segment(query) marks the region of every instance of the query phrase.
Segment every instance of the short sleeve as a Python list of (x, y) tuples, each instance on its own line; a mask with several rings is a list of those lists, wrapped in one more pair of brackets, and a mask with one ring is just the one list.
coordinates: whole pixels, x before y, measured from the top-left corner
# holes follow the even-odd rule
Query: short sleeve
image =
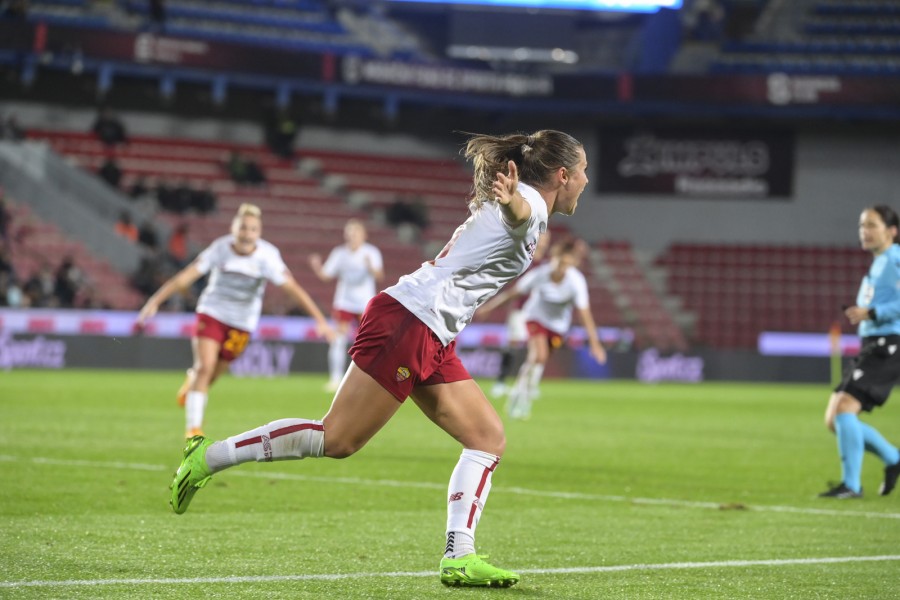
[(514, 289), (518, 292), (524, 294), (529, 292), (537, 287), (539, 274), (542, 269), (531, 269), (521, 276), (517, 281)]
[(582, 273), (576, 271), (577, 277), (574, 278), (575, 289), (574, 302), (575, 307), (579, 309), (585, 309), (589, 308), (589, 296), (587, 283), (585, 278)]
[(325, 275), (332, 278), (336, 277), (339, 273), (342, 253), (342, 247), (338, 246), (331, 251), (322, 268)]
[(263, 269), (264, 276), (274, 284), (281, 287), (287, 280), (287, 267), (283, 260), (279, 250), (272, 245), (271, 251), (266, 253)]
[(369, 254), (371, 261), (371, 267), (375, 270), (380, 272), (383, 268), (383, 258), (381, 252), (375, 246), (370, 246), (370, 250)]
[(195, 260), (194, 264), (198, 271), (203, 275), (208, 274), (221, 254), (221, 241), (217, 239), (200, 253)]
[[(546, 224), (548, 217), (546, 203), (537, 191), (529, 185), (520, 182), (518, 188), (519, 192), (531, 208), (531, 213), (529, 217), (525, 222), (518, 226), (509, 230), (514, 236), (523, 237), (536, 228), (542, 233), (546, 228)], [(497, 206), (498, 213), (502, 221), (506, 224), (499, 206)]]

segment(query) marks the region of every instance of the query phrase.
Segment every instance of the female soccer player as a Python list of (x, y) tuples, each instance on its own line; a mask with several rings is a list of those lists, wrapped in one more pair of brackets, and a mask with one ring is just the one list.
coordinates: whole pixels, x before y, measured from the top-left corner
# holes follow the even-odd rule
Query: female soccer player
[[(519, 297), (509, 311), (506, 321), (507, 335), (506, 346), (502, 351), (500, 368), (490, 394), (496, 398), (507, 395), (510, 389), (506, 382), (507, 378), (513, 373), (520, 360), (526, 355), (527, 351), (528, 332), (523, 308), (526, 297)], [(543, 258), (550, 244), (551, 234), (549, 229), (541, 236), (537, 247), (534, 253), (533, 261), (530, 269), (536, 268)], [(484, 314), (485, 306), (478, 314)]]
[(209, 280), (198, 301), (196, 331), (192, 338), (193, 364), (178, 395), (179, 404), (185, 406), (187, 438), (202, 434), (202, 424), (210, 386), (244, 350), (259, 320), (266, 283), (270, 281), (279, 286), (316, 320), (318, 333), (330, 340), (334, 334), (321, 312), (305, 290), (298, 285), (285, 265), (277, 248), (260, 237), (262, 230), (261, 210), (256, 205), (244, 203), (240, 206), (232, 222), (230, 234), (217, 239), (190, 264), (167, 281), (147, 301), (140, 311), (137, 320), (139, 329), (155, 315), (162, 304), (175, 293), (187, 289), (200, 277), (209, 273)]
[(900, 248), (897, 244), (900, 221), (896, 212), (886, 205), (864, 208), (859, 219), (859, 236), (862, 248), (872, 253), (874, 259), (868, 273), (864, 276), (854, 305), (845, 309), (844, 314), (852, 324), (857, 325), (862, 344), (860, 353), (853, 361), (831, 396), (825, 414), (826, 427), (836, 434), (843, 477), (838, 485), (822, 493), (820, 497), (844, 499), (862, 498), (861, 473), (865, 449), (875, 454), (885, 463), (885, 475), (878, 494), (887, 495), (892, 491), (900, 474), (900, 452), (873, 427), (860, 421), (858, 417), (861, 411), (869, 412), (885, 403), (900, 374)]
[(575, 267), (579, 260), (578, 244), (574, 239), (556, 243), (551, 249), (551, 262), (532, 269), (521, 277), (512, 289), (501, 293), (484, 306), (481, 312), (485, 313), (520, 295), (530, 294), (522, 309), (529, 335), (527, 357), (519, 371), (516, 382), (508, 395), (507, 411), (510, 417), (523, 420), (530, 416), (532, 399), (537, 395), (539, 383), (551, 351), (560, 348), (571, 326), (573, 309), (577, 309), (577, 313), (587, 332), (591, 356), (601, 364), (606, 362), (606, 353), (596, 333), (596, 327), (590, 310), (587, 284), (584, 275)]
[(381, 253), (375, 246), (366, 242), (367, 233), (364, 224), (357, 219), (351, 219), (346, 224), (344, 230), (345, 243), (333, 249), (323, 265), (320, 254), (312, 254), (309, 258), (310, 265), (317, 277), (323, 281), (337, 280), (332, 311), (332, 319), (336, 323), (337, 334), (329, 346), (328, 360), (329, 368), (329, 380), (325, 391), (335, 392), (345, 371), (348, 343), (352, 336), (351, 327), (358, 323), (367, 304), (376, 292), (376, 282), (383, 278), (383, 262)]
[(455, 337), (471, 320), (476, 309), (527, 268), (551, 213), (572, 214), (587, 183), (586, 158), (582, 144), (567, 134), (547, 129), (529, 135), (517, 134), (502, 136), (474, 135), (468, 140), (464, 155), (473, 161), (475, 194), (470, 205), (470, 214), (436, 258), (374, 297), (367, 307), (350, 354), (352, 360), (324, 420), (282, 419), (218, 442), (198, 436), (189, 441), (172, 484), (171, 504), (176, 513), (184, 513), (197, 490), (205, 485), (214, 473), (244, 462), (322, 457), (345, 458), (360, 450), (390, 419), (409, 395), (432, 421), (459, 442), (464, 449), (450, 478), (448, 493), (447, 541), (439, 577), (445, 585), (510, 587), (520, 579), (516, 573), (492, 566), (475, 553), (475, 531), (491, 487), (491, 478), (505, 448), (505, 437), (501, 419), (455, 353)]

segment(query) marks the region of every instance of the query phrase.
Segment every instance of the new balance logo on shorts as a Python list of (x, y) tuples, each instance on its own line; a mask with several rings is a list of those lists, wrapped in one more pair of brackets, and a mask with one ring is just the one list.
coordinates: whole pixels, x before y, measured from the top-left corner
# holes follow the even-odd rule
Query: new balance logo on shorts
[(463, 498), (464, 494), (463, 492), (457, 492), (450, 495), (448, 503), (461, 500)]

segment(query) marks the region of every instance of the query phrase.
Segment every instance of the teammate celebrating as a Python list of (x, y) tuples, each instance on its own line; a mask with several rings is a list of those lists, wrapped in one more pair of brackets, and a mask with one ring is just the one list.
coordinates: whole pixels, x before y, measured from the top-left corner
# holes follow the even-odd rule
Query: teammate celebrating
[(217, 472), (244, 462), (322, 457), (345, 458), (360, 450), (392, 417), (409, 395), (429, 418), (464, 447), (451, 477), (448, 492), (447, 541), (440, 567), (440, 580), (447, 585), (507, 587), (520, 580), (516, 573), (495, 567), (475, 553), (475, 531), (491, 489), (491, 480), (505, 447), (504, 425), (489, 401), (463, 366), (455, 351), (455, 338), (470, 321), (476, 309), (527, 268), (551, 213), (573, 214), (587, 182), (585, 153), (581, 144), (566, 133), (546, 129), (530, 135), (471, 136), (464, 153), (474, 164), (474, 192), (469, 217), (456, 231), (439, 255), (373, 298), (363, 314), (356, 340), (350, 350), (351, 362), (329, 410), (322, 420), (282, 419), (218, 442), (197, 436), (189, 441), (172, 484), (171, 504), (176, 513), (184, 513), (196, 492)]
[(573, 309), (577, 309), (579, 317), (586, 330), (593, 358), (601, 364), (606, 362), (606, 353), (596, 333), (596, 327), (590, 309), (587, 283), (584, 276), (575, 266), (579, 259), (578, 243), (572, 239), (555, 244), (551, 249), (551, 259), (549, 263), (536, 267), (523, 275), (511, 290), (502, 292), (483, 307), (482, 312), (487, 312), (520, 295), (530, 294), (522, 310), (529, 336), (527, 357), (520, 369), (516, 381), (508, 396), (507, 411), (510, 417), (523, 420), (530, 416), (532, 399), (537, 395), (539, 383), (551, 351), (560, 347), (571, 326)]
[(865, 449), (874, 453), (885, 463), (885, 475), (879, 491), (880, 495), (887, 495), (893, 490), (900, 475), (900, 452), (873, 427), (860, 421), (858, 417), (861, 411), (869, 412), (885, 403), (900, 374), (900, 248), (897, 244), (900, 221), (896, 212), (888, 206), (880, 205), (863, 209), (859, 222), (859, 235), (862, 248), (872, 253), (873, 262), (860, 287), (855, 305), (845, 309), (845, 315), (858, 329), (862, 342), (861, 350), (846, 372), (844, 378), (831, 395), (825, 414), (826, 427), (836, 434), (842, 470), (842, 480), (838, 485), (822, 493), (820, 497), (842, 499), (862, 498), (861, 473)]
[(260, 237), (262, 230), (261, 210), (256, 205), (244, 203), (240, 206), (232, 222), (230, 234), (217, 239), (190, 264), (167, 281), (147, 301), (140, 311), (137, 320), (138, 327), (143, 327), (147, 320), (153, 317), (164, 302), (175, 293), (187, 289), (200, 277), (209, 273), (209, 280), (198, 301), (196, 331), (192, 339), (193, 365), (187, 372), (187, 378), (178, 393), (178, 403), (185, 407), (186, 433), (187, 438), (202, 434), (202, 425), (210, 386), (244, 350), (259, 320), (266, 283), (270, 281), (279, 286), (316, 320), (318, 333), (331, 340), (334, 334), (321, 312), (304, 289), (298, 285), (285, 265), (277, 248)]
[(329, 381), (326, 386), (326, 391), (335, 392), (346, 369), (348, 343), (352, 336), (351, 327), (357, 325), (368, 302), (376, 293), (376, 282), (383, 278), (383, 262), (381, 252), (374, 246), (366, 242), (366, 230), (364, 224), (357, 219), (350, 219), (344, 227), (345, 243), (333, 249), (323, 265), (320, 254), (312, 254), (309, 258), (310, 265), (317, 277), (323, 281), (337, 280), (331, 316), (337, 327), (337, 334), (329, 346), (328, 358), (329, 370)]
[[(523, 297), (517, 298), (513, 306), (509, 311), (506, 321), (507, 333), (506, 347), (502, 350), (500, 367), (494, 384), (491, 391), (491, 395), (496, 398), (507, 395), (510, 389), (506, 382), (507, 378), (515, 372), (515, 367), (521, 362), (521, 358), (526, 355), (527, 351), (528, 332), (523, 307), (527, 297)], [(534, 269), (543, 258), (550, 243), (551, 233), (549, 229), (540, 238), (530, 269)], [(478, 314), (484, 314), (485, 306)]]

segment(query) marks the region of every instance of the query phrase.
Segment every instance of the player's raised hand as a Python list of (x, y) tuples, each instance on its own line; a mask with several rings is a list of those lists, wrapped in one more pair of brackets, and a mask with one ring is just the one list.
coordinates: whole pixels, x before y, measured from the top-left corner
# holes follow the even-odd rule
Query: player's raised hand
[(508, 163), (508, 175), (498, 171), (492, 190), (498, 203), (502, 205), (507, 205), (510, 203), (517, 192), (518, 180), (518, 174), (517, 167), (514, 161), (510, 160)]
[(853, 306), (845, 308), (844, 313), (852, 325), (857, 325), (861, 322), (870, 318), (869, 314), (869, 310), (867, 307)]
[(597, 343), (590, 343), (590, 352), (595, 361), (600, 364), (605, 364), (607, 360), (607, 354), (605, 348), (601, 344)]
[(138, 328), (143, 328), (147, 320), (151, 319), (158, 311), (158, 307), (155, 303), (147, 302), (141, 309), (136, 320), (136, 324)]
[(325, 338), (329, 343), (333, 342), (337, 338), (337, 333), (327, 322), (323, 321), (316, 324), (316, 331), (319, 336)]

